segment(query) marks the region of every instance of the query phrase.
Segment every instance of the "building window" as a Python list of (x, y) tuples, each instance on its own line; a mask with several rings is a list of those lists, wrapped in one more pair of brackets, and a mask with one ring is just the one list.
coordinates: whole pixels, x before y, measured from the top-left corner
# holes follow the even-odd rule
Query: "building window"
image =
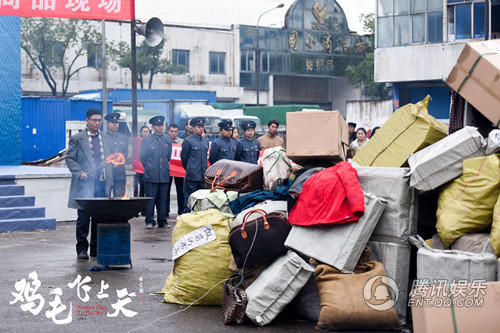
[(244, 72), (251, 72), (255, 70), (254, 65), (254, 51), (250, 50), (241, 50), (241, 71)]
[(270, 57), (270, 72), (275, 73), (279, 73), (284, 72), (288, 69), (287, 63), (288, 59), (287, 55), (283, 54), (271, 54)]
[(260, 70), (265, 73), (269, 72), (269, 57), (270, 55), (268, 51), (261, 51), (260, 54), (261, 59), (261, 63)]
[(456, 40), (478, 38), (484, 38), (485, 18), (485, 5), (484, 0), (480, 1), (472, 0), (448, 0), (447, 12), (448, 18), (448, 39), (452, 42)]
[(91, 44), (87, 46), (87, 66), (96, 68), (97, 69), (101, 68), (102, 59), (100, 49), (100, 45), (96, 44)]
[(190, 72), (189, 71), (189, 56), (190, 50), (172, 49), (172, 64), (175, 65), (180, 65), (185, 67), (186, 73)]
[(63, 63), (63, 59), (62, 58), (64, 55), (64, 43), (55, 41), (56, 42), (51, 42), (46, 45), (46, 53), (44, 57), (44, 62), (45, 60), (46, 65), (51, 66), (61, 67)]
[(411, 44), (432, 43), (438, 43), (443, 41), (443, 27), (442, 23), (443, 15), (443, 0), (378, 0), (377, 7), (377, 35), (378, 47), (383, 47), (402, 46)]
[(210, 52), (209, 55), (210, 62), (210, 66), (209, 70), (210, 74), (225, 74), (225, 53), (223, 52)]

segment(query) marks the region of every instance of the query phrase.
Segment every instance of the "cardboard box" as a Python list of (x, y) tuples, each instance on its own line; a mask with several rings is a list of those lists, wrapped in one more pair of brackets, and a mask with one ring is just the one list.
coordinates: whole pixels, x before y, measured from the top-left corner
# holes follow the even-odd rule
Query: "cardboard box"
[[(475, 291), (472, 283), (466, 286), (467, 297), (453, 297), (454, 310), (458, 332), (470, 332), (493, 333), (499, 332), (500, 326), (500, 318), (499, 314), (500, 304), (500, 282), (489, 282), (485, 283), (477, 284), (484, 292), (484, 296), (481, 291), (479, 297), (474, 297)], [(437, 295), (432, 296), (433, 286), (425, 286), (426, 290), (422, 289), (424, 287), (417, 287), (412, 293), (410, 304), (412, 308), (413, 328), (413, 333), (430, 333), (455, 332), (453, 315), (450, 297), (443, 295), (443, 292), (438, 292)], [(459, 299), (463, 299), (463, 305), (459, 306)], [(435, 285), (434, 292), (440, 286)], [(428, 301), (428, 305), (422, 305)], [(471, 303), (474, 306), (466, 306)], [(423, 301), (418, 304), (419, 299)], [(474, 295), (469, 295), (472, 291)], [(446, 285), (444, 290), (448, 289)], [(485, 285), (486, 289), (482, 289)], [(453, 295), (458, 296), (454, 292)]]
[(466, 44), (455, 65), (447, 78), (446, 83), (454, 89), (465, 99), (493, 123), (496, 127), (500, 127), (500, 40), (487, 40), (489, 41), (474, 42)]
[(286, 113), (287, 125), (287, 140), (286, 144), (287, 152), (287, 156), (295, 162), (299, 162), (309, 160), (345, 160), (349, 143), (348, 132), (348, 125), (338, 111), (301, 111), (301, 112)]

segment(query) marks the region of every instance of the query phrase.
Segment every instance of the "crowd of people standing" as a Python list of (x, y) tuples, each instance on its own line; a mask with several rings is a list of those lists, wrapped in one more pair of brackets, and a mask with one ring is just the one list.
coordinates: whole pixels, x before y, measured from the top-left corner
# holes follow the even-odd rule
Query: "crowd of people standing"
[(349, 147), (352, 153), (353, 157), (359, 148), (363, 146), (374, 136), (376, 132), (380, 127), (378, 125), (369, 131), (362, 127), (356, 128), (357, 124), (353, 122), (348, 122), (349, 132)]
[[(256, 140), (255, 135), (256, 122), (250, 121), (241, 122), (241, 132), (228, 120), (219, 121), (220, 137), (210, 143), (204, 130), (205, 118), (196, 117), (189, 120), (184, 135), (178, 138), (179, 130), (177, 125), (171, 123), (165, 133), (165, 116), (155, 116), (149, 120), (151, 127), (143, 126), (140, 130), (140, 136), (133, 139), (132, 169), (135, 173), (135, 181), (138, 186), (138, 191), (134, 191), (134, 196), (152, 197), (142, 213), (145, 217), (145, 227), (150, 230), (156, 225), (160, 228), (168, 227), (167, 219), (170, 212), (170, 190), (173, 181), (175, 183), (177, 198), (177, 215), (190, 211), (187, 204), (190, 195), (197, 190), (205, 188), (204, 174), (209, 165), (223, 159), (240, 161), (257, 164), (261, 150), (278, 146), (284, 147), (284, 142), (277, 134), (279, 123), (275, 120), (268, 122), (268, 132)], [(114, 112), (106, 115), (106, 131), (100, 130), (103, 120), (101, 110), (91, 108), (87, 113), (85, 130), (71, 137), (65, 161), (72, 174), (68, 207), (77, 209), (76, 246), (77, 258), (88, 259), (88, 248), (91, 256), (97, 256), (97, 230), (96, 223), (78, 204), (74, 199), (79, 198), (108, 197), (121, 197), (125, 194), (126, 182), (126, 173), (125, 164), (114, 167), (106, 163), (106, 158), (114, 153), (121, 153), (126, 161), (128, 157), (128, 138), (118, 132), (120, 115)], [(180, 148), (181, 167), (171, 167), (172, 151)], [(91, 237), (88, 243), (89, 228)]]

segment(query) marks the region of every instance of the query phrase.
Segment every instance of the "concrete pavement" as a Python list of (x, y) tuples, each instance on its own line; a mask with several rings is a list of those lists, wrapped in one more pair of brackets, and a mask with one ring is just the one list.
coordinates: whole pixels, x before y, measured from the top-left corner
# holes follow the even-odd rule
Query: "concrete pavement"
[[(85, 261), (77, 261), (75, 250), (75, 223), (58, 223), (56, 231), (19, 232), (0, 234), (0, 262), (2, 268), (0, 290), (1, 297), (0, 310), (1, 331), (8, 332), (177, 332), (251, 332), (255, 331), (276, 332), (307, 332), (314, 331), (314, 323), (300, 320), (284, 314), (266, 328), (257, 328), (250, 323), (240, 326), (223, 326), (220, 306), (194, 306), (186, 311), (173, 314), (184, 308), (178, 305), (163, 303), (163, 296), (154, 293), (162, 289), (165, 280), (174, 265), (171, 259), (171, 229), (161, 229), (145, 230), (143, 218), (137, 218), (130, 221), (132, 227), (131, 242), (132, 269), (96, 271), (89, 270), (97, 264), (95, 257)], [(130, 298), (130, 303), (123, 305), (124, 311), (116, 311), (113, 305), (117, 306), (120, 299), (122, 304)], [(67, 320), (71, 303), (71, 321), (67, 324), (55, 324), (57, 320)], [(32, 310), (23, 311), (21, 305), (30, 301), (34, 302), (32, 307), (25, 305)], [(80, 282), (91, 279), (89, 283), (83, 283), (78, 289), (78, 283), (74, 283), (79, 274), (81, 278)], [(63, 305), (67, 307), (52, 318), (46, 314), (56, 313), (58, 308)], [(32, 273), (36, 272), (40, 285), (37, 290)], [(137, 313), (134, 317), (127, 317), (127, 309)], [(118, 291), (123, 292), (126, 287), (128, 295), (118, 295)], [(169, 219), (170, 226), (175, 225), (175, 219)], [(85, 289), (89, 287), (87, 301), (85, 298)], [(25, 288), (21, 285), (24, 278), (27, 283)], [(44, 299), (43, 307), (36, 309)], [(58, 296), (61, 304), (54, 303)], [(27, 292), (19, 294), (24, 288)], [(117, 317), (108, 317), (116, 313)]]

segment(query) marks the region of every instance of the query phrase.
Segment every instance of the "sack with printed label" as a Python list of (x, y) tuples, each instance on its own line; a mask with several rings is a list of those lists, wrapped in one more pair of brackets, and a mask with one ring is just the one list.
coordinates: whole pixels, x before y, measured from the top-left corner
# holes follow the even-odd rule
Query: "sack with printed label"
[[(169, 303), (188, 304), (198, 300), (196, 304), (205, 305), (220, 305), (222, 301), (223, 289), (223, 281), (231, 276), (231, 272), (228, 268), (231, 256), (231, 250), (228, 243), (229, 222), (223, 214), (214, 208), (204, 211), (185, 214), (178, 217), (172, 235), (174, 265), (173, 270), (167, 278), (163, 289), (160, 293), (164, 294), (164, 300)], [(218, 285), (204, 297), (199, 299), (215, 285)]]

